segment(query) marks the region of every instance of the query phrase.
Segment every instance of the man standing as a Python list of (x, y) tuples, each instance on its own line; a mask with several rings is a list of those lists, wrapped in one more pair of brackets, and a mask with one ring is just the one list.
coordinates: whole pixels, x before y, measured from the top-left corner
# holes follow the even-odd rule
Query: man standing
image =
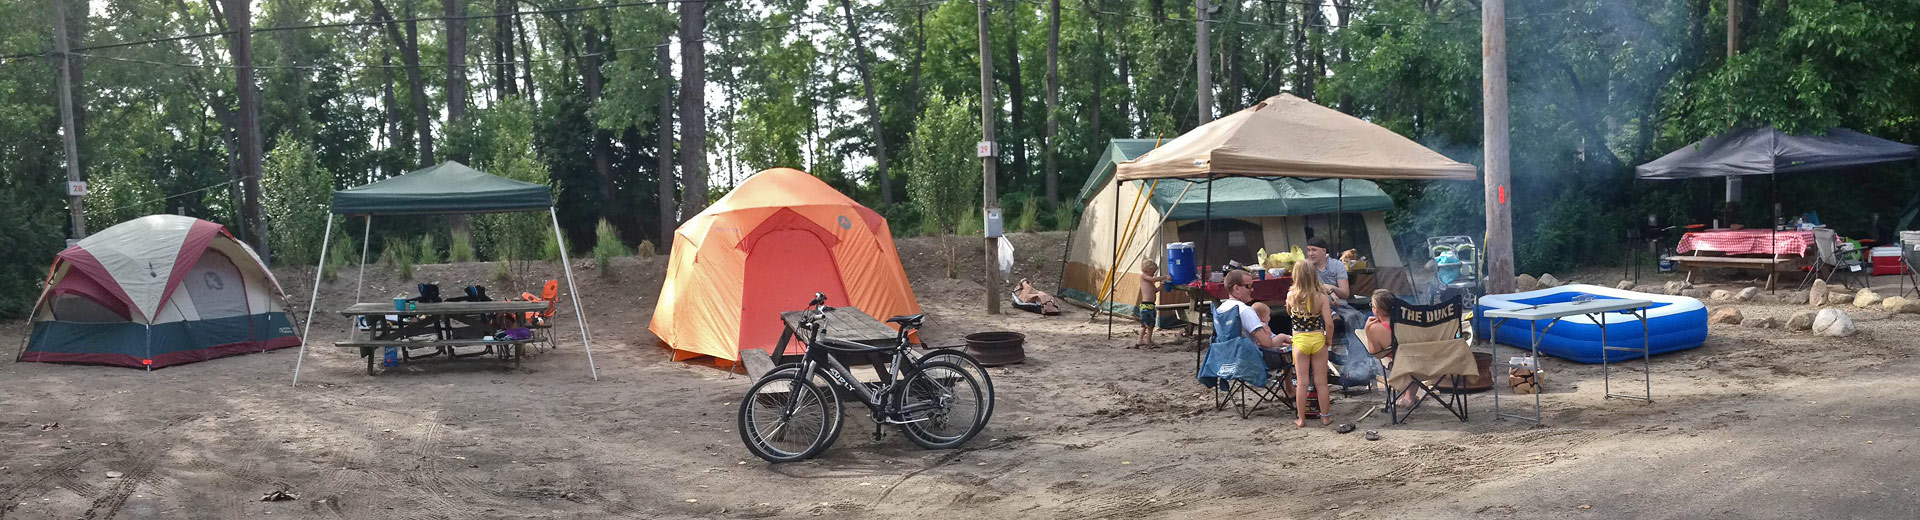
[(1380, 372), (1380, 365), (1368, 353), (1364, 345), (1358, 339), (1352, 325), (1364, 323), (1365, 315), (1350, 305), (1348, 299), (1351, 295), (1346, 263), (1329, 258), (1329, 243), (1323, 237), (1315, 237), (1308, 240), (1305, 250), (1308, 260), (1317, 268), (1321, 284), (1327, 289), (1333, 312), (1337, 318), (1336, 329), (1329, 336), (1331, 362), (1340, 368), (1340, 378), (1336, 384), (1345, 387), (1365, 386), (1371, 383)]

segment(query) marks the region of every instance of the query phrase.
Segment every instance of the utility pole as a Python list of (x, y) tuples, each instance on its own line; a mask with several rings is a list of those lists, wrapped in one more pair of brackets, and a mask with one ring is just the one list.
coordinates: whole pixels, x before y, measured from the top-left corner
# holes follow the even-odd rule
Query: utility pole
[(1196, 14), (1196, 35), (1197, 85), (1198, 125), (1203, 125), (1213, 120), (1213, 99), (1211, 75), (1211, 52), (1209, 26), (1208, 0), (1195, 0)]
[[(1726, 58), (1730, 63), (1739, 51), (1741, 13), (1740, 0), (1727, 0), (1727, 54)], [(1736, 206), (1740, 202), (1743, 183), (1740, 175), (1730, 175), (1725, 178), (1724, 204), (1721, 226), (1728, 226), (1732, 224)], [(1735, 124), (1732, 116), (1733, 106), (1730, 102), (1728, 107), (1729, 113), (1729, 129)]]
[(82, 191), (73, 190), (71, 183), (86, 181), (80, 170), (80, 160), (77, 149), (77, 138), (71, 87), (69, 44), (67, 32), (67, 20), (65, 12), (65, 0), (52, 0), (54, 15), (55, 47), (58, 55), (58, 85), (67, 179), (69, 183), (69, 203), (71, 215), (71, 239), (78, 240), (86, 237)]
[(1508, 96), (1504, 0), (1482, 0), (1483, 70), (1483, 137), (1484, 145), (1486, 242), (1483, 246), (1486, 263), (1486, 289), (1489, 294), (1512, 293), (1516, 284), (1513, 252), (1511, 214), (1509, 203), (1510, 180)]
[[(994, 134), (995, 112), (995, 103), (993, 99), (993, 60), (989, 36), (989, 0), (976, 0), (978, 16), (978, 42), (979, 48), (982, 131), (982, 144), (980, 152), (983, 174), (983, 217), (990, 219), (998, 212), (997, 199), (997, 157)], [(984, 253), (987, 282), (985, 286), (986, 307), (989, 314), (1000, 314), (999, 296), (1001, 283), (998, 267), (998, 237), (989, 226), (982, 226), (985, 232)]]

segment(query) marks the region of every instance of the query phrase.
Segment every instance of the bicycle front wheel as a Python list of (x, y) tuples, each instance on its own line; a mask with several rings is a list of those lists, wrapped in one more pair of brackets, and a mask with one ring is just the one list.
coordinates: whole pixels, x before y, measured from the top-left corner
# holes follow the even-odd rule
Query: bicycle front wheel
[(775, 463), (803, 460), (815, 456), (826, 448), (838, 433), (842, 416), (841, 403), (834, 392), (802, 380), (797, 371), (779, 371), (764, 377), (753, 386), (740, 404), (737, 423), (743, 443), (756, 456)]
[(983, 398), (987, 398), (978, 380), (963, 367), (944, 361), (920, 364), (919, 371), (905, 379), (901, 406), (902, 410), (913, 410), (900, 426), (911, 441), (927, 449), (950, 449), (962, 445), (980, 432), (985, 426)]

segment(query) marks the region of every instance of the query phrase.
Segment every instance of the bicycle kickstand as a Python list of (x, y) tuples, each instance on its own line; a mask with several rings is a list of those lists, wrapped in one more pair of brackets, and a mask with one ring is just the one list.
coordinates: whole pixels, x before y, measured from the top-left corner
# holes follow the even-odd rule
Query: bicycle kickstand
[(875, 428), (872, 434), (872, 440), (876, 442), (882, 441), (884, 437), (884, 421), (877, 421), (875, 423)]

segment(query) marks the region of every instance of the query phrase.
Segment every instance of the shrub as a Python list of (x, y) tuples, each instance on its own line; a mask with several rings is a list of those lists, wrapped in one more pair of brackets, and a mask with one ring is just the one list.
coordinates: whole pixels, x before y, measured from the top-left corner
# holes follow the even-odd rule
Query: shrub
[(952, 235), (963, 237), (977, 237), (982, 235), (984, 222), (978, 208), (969, 207), (962, 212), (956, 222), (957, 224)]
[(656, 255), (657, 253), (655, 244), (649, 240), (642, 240), (639, 245), (635, 247), (635, 256), (643, 258), (650, 258)]
[(449, 262), (457, 263), (470, 262), (475, 261), (475, 255), (470, 234), (455, 233), (451, 237), (449, 245)]
[(412, 256), (412, 245), (407, 240), (399, 238), (389, 238), (385, 241), (380, 259), (380, 263), (387, 265), (403, 281), (412, 279), (414, 263)]
[(1028, 233), (1041, 230), (1037, 222), (1039, 214), (1043, 211), (1040, 199), (1030, 194), (1025, 196), (1021, 205), (1021, 212), (1013, 226), (1015, 232)]
[(1071, 231), (1075, 225), (1074, 218), (1074, 208), (1067, 204), (1063, 204), (1053, 210), (1055, 222), (1053, 228), (1054, 230)]
[(611, 276), (613, 271), (611, 262), (613, 258), (630, 256), (631, 252), (621, 243), (610, 223), (602, 218), (596, 226), (596, 241), (592, 254), (603, 275)]
[(441, 263), (441, 259), (433, 239), (432, 235), (423, 235), (418, 244), (418, 249), (415, 255), (414, 259), (417, 264), (434, 264)]

